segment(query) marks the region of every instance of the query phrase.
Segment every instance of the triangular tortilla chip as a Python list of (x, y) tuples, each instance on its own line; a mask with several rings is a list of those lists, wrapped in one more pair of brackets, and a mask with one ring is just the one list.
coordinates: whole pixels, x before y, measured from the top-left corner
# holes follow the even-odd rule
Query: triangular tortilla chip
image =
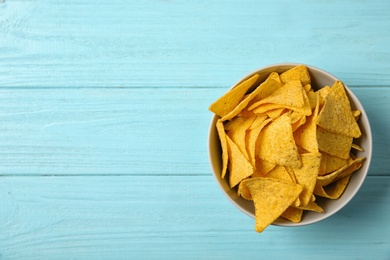
[(318, 149), (331, 155), (339, 157), (344, 159), (348, 159), (349, 157), (353, 140), (353, 137), (329, 131), (321, 127), (317, 127), (316, 136), (317, 134)]
[(233, 110), (239, 103), (242, 99), (246, 93), (253, 85), (257, 80), (260, 76), (258, 74), (254, 74), (254, 75), (240, 83), (237, 86), (230, 90), (217, 100), (213, 103), (210, 105), (209, 110), (214, 113), (222, 117), (224, 116)]
[(257, 102), (258, 105), (263, 104), (269, 103), (298, 107), (302, 107), (304, 104), (303, 96), (302, 91), (302, 85), (300, 81), (296, 80), (294, 81), (290, 81), (286, 83), (267, 97)]
[(317, 184), (314, 190), (315, 195), (331, 199), (338, 199), (342, 194), (348, 185), (351, 174), (346, 176), (327, 186), (321, 186)]
[(319, 172), (319, 176), (325, 175), (329, 173), (333, 172), (341, 168), (346, 165), (347, 165), (348, 162), (347, 159), (343, 159), (335, 156), (330, 155), (324, 152), (322, 152), (321, 164)]
[(245, 183), (250, 192), (254, 202), (256, 221), (255, 229), (257, 232), (261, 232), (281, 215), (298, 197), (302, 190), (302, 186), (293, 183), (289, 183), (270, 178), (252, 178)]
[(308, 151), (313, 153), (317, 153), (318, 152), (317, 131), (316, 118), (318, 114), (319, 106), (319, 100), (317, 92), (315, 95), (317, 97), (316, 100), (316, 105), (314, 111), (311, 115), (307, 117), (305, 124), (298, 128), (294, 133), (294, 138), (296, 142), (296, 144), (302, 147)]
[(243, 109), (247, 107), (254, 98), (258, 98), (260, 99), (268, 95), (281, 86), (281, 83), (278, 82), (272, 79), (269, 79), (262, 83), (252, 92), (245, 98), (241, 101), (239, 103), (232, 111), (222, 117), (221, 120), (224, 121), (229, 120), (233, 118), (240, 113)]
[(283, 114), (283, 115), (270, 124), (266, 127), (261, 132), (258, 139), (257, 152), (258, 158), (280, 165), (288, 166), (294, 168), (298, 168), (302, 166), (301, 161), (298, 153), (298, 149), (295, 143), (293, 136), (291, 125), (291, 119), (287, 114)]
[(293, 80), (299, 80), (302, 82), (302, 86), (303, 85), (311, 84), (311, 81), (310, 74), (306, 66), (302, 65), (298, 65), (284, 72), (280, 75), (280, 78), (283, 84), (284, 83)]
[(228, 144), (229, 158), (228, 162), (229, 176), (229, 183), (231, 188), (232, 188), (237, 185), (240, 181), (250, 176), (254, 172), (254, 168), (241, 152), (237, 145), (228, 137), (230, 136), (226, 136), (227, 144)]
[(243, 155), (249, 160), (249, 158), (246, 147), (246, 134), (248, 129), (251, 125), (255, 118), (256, 117), (248, 117), (250, 118), (245, 118), (245, 120), (240, 124), (236, 126), (231, 128), (227, 133), (227, 134), (231, 139), (238, 147)]
[(247, 131), (246, 138), (246, 147), (249, 161), (250, 161), (253, 166), (255, 166), (256, 162), (256, 146), (258, 137), (263, 128), (269, 123), (271, 122), (271, 119), (266, 119), (268, 120), (264, 120), (258, 127), (251, 130)]
[(366, 158), (364, 157), (358, 157), (360, 158), (353, 159), (345, 165), (339, 169), (329, 174), (317, 177), (317, 184), (321, 186), (326, 186), (345, 176), (350, 174), (357, 170), (362, 166), (362, 161)]
[(362, 135), (359, 127), (352, 112), (350, 103), (346, 93), (343, 85), (340, 81), (336, 81), (330, 90), (326, 97), (324, 105), (318, 116), (317, 120), (317, 124), (323, 128), (333, 132), (352, 137), (358, 138)]
[(319, 153), (315, 154), (309, 153), (307, 154), (302, 154), (301, 157), (302, 163), (302, 167), (293, 169), (296, 177), (297, 183), (303, 186), (303, 190), (299, 197), (301, 203), (300, 206), (306, 206), (311, 200), (316, 183), (319, 170), (321, 161), (321, 154)]

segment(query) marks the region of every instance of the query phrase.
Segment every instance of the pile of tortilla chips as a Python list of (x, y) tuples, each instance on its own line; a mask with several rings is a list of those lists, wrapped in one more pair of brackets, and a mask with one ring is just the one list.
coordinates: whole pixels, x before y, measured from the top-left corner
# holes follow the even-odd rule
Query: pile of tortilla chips
[(321, 206), (316, 203), (317, 196), (333, 199), (339, 198), (346, 188), (352, 173), (361, 167), (364, 157), (355, 158), (350, 149), (364, 150), (353, 142), (362, 135), (357, 121), (361, 113), (357, 110), (352, 110), (343, 83), (337, 80), (331, 87), (325, 86), (316, 91), (312, 88), (309, 70), (302, 64), (279, 74), (273, 71), (265, 81), (258, 83), (259, 75), (255, 74), (240, 83), (212, 104), (208, 109), (220, 117), (216, 125), (222, 148), (222, 166), (221, 178), (227, 178), (231, 188), (237, 189), (237, 193), (243, 198), (254, 202), (256, 219), (255, 230), (261, 232), (278, 218), (281, 217), (296, 223), (301, 221), (304, 211), (324, 212)]

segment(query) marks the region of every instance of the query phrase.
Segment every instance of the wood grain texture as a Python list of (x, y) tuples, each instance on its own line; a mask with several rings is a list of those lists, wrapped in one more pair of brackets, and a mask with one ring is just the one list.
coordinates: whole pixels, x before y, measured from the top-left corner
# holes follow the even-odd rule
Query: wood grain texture
[[(208, 129), (212, 114), (208, 110), (209, 104), (227, 89), (197, 88), (165, 89), (70, 89), (0, 90), (0, 120), (5, 123), (0, 125), (0, 150), (2, 161), (0, 165), (0, 174), (5, 175), (23, 174), (34, 175), (49, 175), (106, 174), (115, 175), (119, 174), (140, 175), (148, 174), (157, 175), (208, 175), (210, 171), (207, 155), (207, 139)], [(372, 125), (374, 144), (374, 153), (370, 175), (388, 175), (387, 162), (390, 158), (388, 153), (390, 122), (384, 119), (386, 111), (390, 111), (390, 88), (353, 88), (365, 107)]]
[(389, 230), (388, 220), (390, 216), (390, 179), (386, 177), (369, 177), (356, 197), (343, 209), (331, 218), (317, 224), (296, 228), (286, 228), (271, 226), (261, 235), (253, 231), (255, 221), (232, 206), (219, 190), (212, 176), (125, 176), (113, 178), (109, 177), (86, 176), (82, 177), (3, 177), (0, 182), (0, 201), (8, 206), (0, 211), (0, 255), (5, 259), (85, 259), (104, 259), (111, 258), (120, 259), (179, 258), (184, 257), (190, 259), (233, 259), (248, 258), (252, 259), (264, 256), (271, 258), (285, 257), (287, 251), (289, 258), (312, 259), (313, 255), (321, 259), (369, 258), (384, 259), (389, 256)]
[[(390, 123), (388, 113), (390, 109), (390, 19), (390, 2), (381, 0), (341, 1), (269, 1), (176, 1), (72, 0), (68, 1), (0, 0), (0, 260), (19, 259), (300, 259), (389, 259), (390, 177), (389, 171)], [(360, 99), (370, 119), (374, 144), (373, 159), (367, 179), (356, 197), (335, 216), (318, 224), (297, 228), (269, 227), (263, 235), (253, 232), (254, 220), (241, 213), (223, 196), (213, 178), (207, 157), (207, 136), (211, 113), (207, 111), (208, 106), (232, 85), (248, 73), (262, 66), (286, 61), (304, 63), (323, 68), (343, 80)]]
[(388, 25), (389, 1), (285, 1), (245, 1), (239, 2), (213, 1), (124, 1), (120, 0), (104, 1), (100, 0), (56, 1), (11, 1), (0, 4), (0, 86), (7, 87), (140, 87), (227, 86), (249, 72), (265, 65), (289, 61), (309, 64), (320, 67), (336, 75), (352, 86), (390, 86), (389, 42)]

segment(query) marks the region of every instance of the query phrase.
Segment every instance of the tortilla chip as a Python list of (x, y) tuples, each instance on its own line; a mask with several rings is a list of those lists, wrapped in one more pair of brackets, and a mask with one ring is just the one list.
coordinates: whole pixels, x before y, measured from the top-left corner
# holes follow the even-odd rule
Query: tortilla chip
[(267, 118), (267, 115), (256, 115), (256, 117), (252, 124), (248, 130), (252, 130), (257, 128), (260, 127)]
[(348, 162), (347, 159), (343, 159), (335, 156), (330, 155), (326, 153), (322, 152), (321, 165), (320, 164), (319, 176), (325, 175), (335, 171), (341, 168), (346, 165), (347, 165)]
[(303, 85), (311, 84), (311, 80), (309, 72), (306, 66), (302, 65), (298, 65), (284, 72), (280, 75), (280, 78), (283, 84), (284, 83), (294, 80), (298, 80), (302, 82), (302, 86)]
[(263, 177), (271, 171), (276, 165), (267, 161), (256, 158), (256, 170), (254, 174), (250, 177)]
[(361, 132), (352, 112), (349, 100), (344, 88), (343, 84), (338, 80), (331, 88), (327, 96), (326, 97), (324, 105), (318, 116), (317, 120), (317, 124), (321, 127), (327, 130), (344, 135), (357, 138), (361, 137)]
[(295, 183), (288, 172), (284, 166), (276, 165), (271, 171), (266, 174), (267, 179), (268, 178), (272, 178), (282, 180), (282, 181)]
[(249, 160), (249, 156), (247, 152), (246, 145), (246, 135), (247, 131), (252, 124), (255, 118), (256, 117), (248, 117), (250, 118), (245, 118), (241, 124), (237, 125), (229, 130), (227, 134), (231, 139), (238, 147), (243, 155)]
[(292, 131), (294, 132), (299, 128), (306, 123), (307, 119), (307, 117), (303, 115), (300, 119), (291, 125), (292, 127)]
[(290, 206), (281, 214), (281, 217), (286, 219), (294, 223), (298, 223), (301, 221), (303, 213), (303, 210), (301, 209)]
[(239, 104), (241, 100), (249, 89), (250, 89), (260, 76), (258, 74), (254, 74), (254, 75), (240, 83), (237, 86), (230, 90), (213, 103), (210, 105), (209, 110), (214, 113), (222, 117), (223, 117), (229, 113)]
[(226, 173), (228, 161), (228, 150), (226, 136), (224, 129), (224, 127), (222, 121), (218, 120), (216, 124), (216, 126), (220, 141), (221, 145), (222, 153), (222, 168), (221, 177), (223, 180), (226, 174)]
[(349, 158), (351, 148), (353, 140), (353, 137), (348, 136), (332, 132), (325, 129), (321, 127), (317, 127), (316, 135), (317, 134), (318, 149), (331, 155), (336, 156), (340, 158), (347, 159)]
[(352, 143), (351, 148), (361, 152), (364, 152), (364, 148), (363, 148), (360, 146), (356, 144)]
[(240, 113), (243, 109), (247, 107), (253, 99), (261, 99), (265, 97), (281, 86), (281, 84), (273, 79), (269, 79), (262, 83), (252, 92), (244, 99), (230, 112), (222, 117), (221, 120), (224, 121), (229, 120), (233, 118)]
[(350, 174), (327, 186), (321, 186), (317, 184), (314, 190), (314, 194), (318, 196), (324, 197), (330, 199), (338, 199), (342, 194), (348, 185), (351, 174)]
[[(317, 153), (319, 149), (318, 145), (317, 136), (317, 131), (316, 118), (318, 114), (319, 106), (319, 98), (317, 96), (316, 100), (316, 105), (314, 111), (312, 115), (308, 116), (305, 124), (300, 127), (295, 131), (294, 132), (294, 138), (296, 142), (296, 144), (302, 147), (308, 151), (312, 153)], [(316, 97), (318, 94), (315, 94)]]
[(258, 102), (259, 105), (262, 104), (270, 103), (297, 107), (302, 107), (304, 104), (303, 96), (302, 91), (302, 85), (300, 81), (296, 80), (292, 81), (290, 81), (286, 83), (267, 97), (263, 99)]
[(291, 120), (289, 116), (284, 114), (271, 123), (261, 131), (258, 140), (258, 145), (257, 154), (259, 158), (276, 164), (281, 165), (288, 166), (294, 168), (298, 168), (302, 165), (298, 151), (297, 147), (294, 140), (291, 125)]
[(301, 206), (297, 207), (298, 209), (312, 211), (320, 213), (324, 212), (323, 208), (316, 203), (314, 202), (316, 201), (311, 201), (305, 206)]
[(320, 106), (323, 106), (325, 101), (326, 96), (327, 96), (330, 91), (330, 86), (324, 86), (324, 87), (320, 89), (317, 91), (319, 95)]
[(253, 200), (248, 188), (247, 187), (245, 183), (248, 181), (252, 180), (249, 178), (250, 179), (245, 179), (240, 182), (238, 186), (237, 193), (237, 195), (242, 197), (243, 198), (247, 200)]
[(279, 117), (280, 117), (280, 115), (286, 110), (283, 108), (279, 108), (271, 110), (270, 110), (266, 112), (267, 116), (271, 118), (271, 119), (275, 119)]
[(229, 137), (230, 136), (226, 136), (227, 144), (228, 144), (229, 158), (228, 162), (229, 176), (229, 183), (231, 188), (235, 187), (240, 181), (248, 177), (253, 174), (254, 170), (254, 168), (241, 152), (239, 148)]
[(298, 197), (302, 190), (302, 186), (292, 183), (288, 183), (278, 180), (270, 178), (252, 178), (245, 183), (249, 190), (254, 201), (256, 221), (255, 229), (257, 232), (261, 232), (281, 215)]
[(326, 186), (345, 176), (350, 174), (358, 169), (362, 166), (362, 161), (366, 158), (364, 157), (358, 157), (360, 158), (353, 159), (345, 165), (339, 169), (329, 174), (317, 177), (317, 184), (321, 186)]
[(302, 163), (302, 167), (293, 169), (298, 184), (303, 185), (303, 190), (299, 197), (301, 204), (299, 205), (306, 206), (310, 202), (312, 197), (314, 188), (316, 184), (318, 174), (320, 166), (321, 158), (321, 154), (317, 153), (318, 154), (307, 153), (309, 154), (302, 154), (301, 157)]
[(264, 120), (257, 128), (247, 131), (246, 138), (246, 150), (248, 157), (249, 160), (254, 167), (256, 164), (256, 150), (257, 140), (260, 133), (265, 126), (271, 122), (271, 119), (266, 119), (268, 120)]
[(280, 77), (278, 73), (276, 72), (271, 72), (267, 79), (272, 79), (280, 83), (281, 83)]

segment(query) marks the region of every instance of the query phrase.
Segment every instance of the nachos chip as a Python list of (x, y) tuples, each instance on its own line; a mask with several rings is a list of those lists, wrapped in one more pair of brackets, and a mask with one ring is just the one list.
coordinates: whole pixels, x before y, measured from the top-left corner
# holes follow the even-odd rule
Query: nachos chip
[(224, 116), (233, 110), (239, 103), (246, 93), (253, 85), (255, 83), (259, 76), (258, 74), (254, 74), (254, 75), (241, 83), (221, 97), (216, 101), (209, 107), (209, 110), (218, 115), (222, 117)]
[(291, 119), (287, 114), (283, 114), (283, 115), (274, 121), (266, 127), (262, 131), (259, 136), (259, 150), (257, 154), (259, 158), (276, 164), (288, 166), (294, 168), (301, 167), (301, 162), (295, 142), (293, 137), (291, 125)]
[(325, 99), (324, 105), (317, 119), (317, 124), (321, 127), (330, 131), (352, 137), (358, 138), (362, 135), (359, 127), (352, 112), (349, 100), (344, 88), (343, 84), (338, 80), (331, 88)]
[(357, 122), (361, 116), (361, 111), (352, 109), (344, 85), (338, 80), (331, 87), (325, 86), (317, 90), (313, 85), (307, 66), (299, 65), (281, 73), (271, 72), (262, 83), (257, 73), (240, 83), (212, 104), (209, 109), (220, 117), (216, 124), (218, 135), (221, 143), (222, 159), (221, 179), (226, 178), (231, 188), (242, 198), (254, 202), (255, 214), (255, 231), (261, 232), (279, 217), (297, 224), (305, 217), (305, 212), (310, 211), (320, 215), (324, 210), (321, 205), (323, 201), (316, 198), (336, 199), (342, 196), (352, 175), (363, 165), (364, 157), (357, 157), (352, 153), (365, 150), (354, 140), (362, 135)]
[(276, 179), (268, 178), (253, 178), (245, 183), (253, 199), (255, 208), (256, 222), (255, 229), (257, 232), (261, 232), (281, 215), (291, 204), (291, 203), (297, 199), (302, 190), (302, 186), (298, 184), (288, 183)]

